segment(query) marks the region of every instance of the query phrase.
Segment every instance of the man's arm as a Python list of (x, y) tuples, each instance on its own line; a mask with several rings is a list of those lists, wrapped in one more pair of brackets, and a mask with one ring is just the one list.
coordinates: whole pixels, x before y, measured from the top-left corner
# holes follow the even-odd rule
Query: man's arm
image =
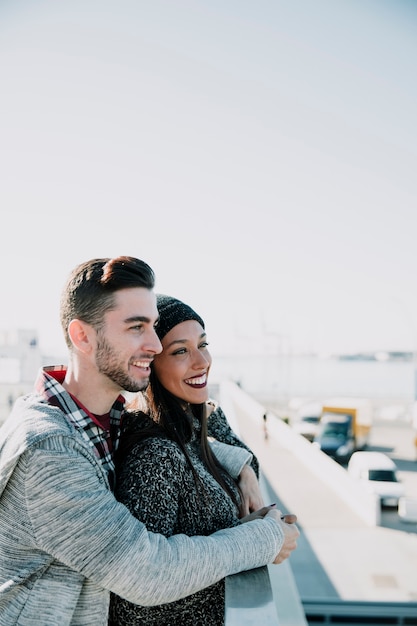
[(117, 502), (100, 478), (87, 451), (71, 438), (59, 437), (57, 442), (53, 439), (43, 442), (40, 447), (23, 455), (18, 471), (24, 471), (26, 502), (36, 546), (85, 576), (132, 602), (147, 606), (170, 602), (193, 593), (214, 583), (228, 575), (274, 562), (286, 543), (285, 532), (281, 521), (268, 513), (265, 518), (220, 531), (208, 537), (189, 537), (178, 535), (168, 538), (147, 531), (146, 527), (129, 513), (125, 506)]
[(212, 451), (221, 465), (222, 465), (233, 478), (238, 479), (244, 467), (250, 464), (253, 457), (252, 453), (241, 447), (224, 443), (210, 437), (209, 438), (209, 443)]
[(256, 476), (259, 477), (259, 464), (257, 459), (250, 448), (236, 435), (232, 429), (222, 408), (211, 401), (206, 404), (207, 410), (207, 427), (209, 436), (221, 442), (245, 449), (253, 456), (249, 462), (255, 472)]
[(209, 435), (217, 441), (217, 447), (212, 446), (213, 451), (219, 461), (238, 482), (243, 498), (243, 515), (246, 515), (253, 511), (259, 510), (264, 506), (264, 502), (258, 482), (259, 472), (259, 465), (258, 461), (248, 446), (242, 442), (232, 430), (222, 409), (218, 406), (208, 403), (207, 407), (210, 413), (208, 417), (208, 429)]
[(244, 502), (243, 514), (246, 515), (252, 511), (256, 511), (264, 506), (263, 499), (256, 474), (250, 464), (253, 455), (245, 449), (238, 446), (231, 445), (210, 439), (209, 442), (212, 450), (220, 464), (226, 469), (231, 476), (237, 480), (241, 491)]

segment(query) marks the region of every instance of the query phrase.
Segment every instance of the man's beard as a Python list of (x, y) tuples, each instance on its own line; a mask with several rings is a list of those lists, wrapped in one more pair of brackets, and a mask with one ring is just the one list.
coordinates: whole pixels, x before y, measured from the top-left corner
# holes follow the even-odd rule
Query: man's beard
[(129, 376), (129, 374), (123, 370), (123, 365), (118, 359), (117, 355), (113, 349), (104, 338), (98, 337), (98, 341), (96, 357), (96, 364), (100, 373), (105, 375), (123, 390), (134, 393), (136, 392), (145, 390), (148, 385), (149, 379), (143, 379), (141, 382)]

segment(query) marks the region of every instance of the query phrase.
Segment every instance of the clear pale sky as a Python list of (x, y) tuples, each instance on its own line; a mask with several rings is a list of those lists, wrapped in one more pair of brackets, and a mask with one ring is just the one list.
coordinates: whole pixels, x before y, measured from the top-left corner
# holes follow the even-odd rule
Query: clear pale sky
[(0, 201), (2, 220), (0, 276), (1, 295), (0, 328), (36, 328), (44, 353), (65, 354), (58, 313), (60, 292), (69, 272), (79, 262), (98, 256), (133, 255), (145, 259), (157, 272), (157, 290), (185, 299), (205, 318), (212, 352), (288, 349), (326, 352), (417, 348), (417, 3), (413, 0), (183, 0), (70, 0), (0, 0)]

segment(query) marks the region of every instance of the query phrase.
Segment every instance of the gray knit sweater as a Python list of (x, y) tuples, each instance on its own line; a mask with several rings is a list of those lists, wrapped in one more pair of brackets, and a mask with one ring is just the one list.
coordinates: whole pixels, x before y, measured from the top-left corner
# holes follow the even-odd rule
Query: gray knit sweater
[(93, 450), (61, 410), (45, 403), (34, 393), (17, 401), (13, 411), (0, 430), (0, 626), (104, 626), (107, 622), (110, 591), (140, 605), (149, 606), (172, 602), (213, 584), (230, 574), (264, 565), (272, 561), (282, 545), (282, 536), (279, 526), (270, 518), (221, 531), (209, 537), (174, 536), (169, 538), (149, 532), (111, 493), (106, 472)]

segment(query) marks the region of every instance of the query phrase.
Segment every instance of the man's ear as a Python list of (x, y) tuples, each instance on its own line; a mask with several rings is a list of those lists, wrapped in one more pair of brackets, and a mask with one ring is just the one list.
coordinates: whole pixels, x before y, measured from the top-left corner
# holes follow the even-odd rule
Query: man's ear
[(78, 319), (72, 319), (68, 327), (68, 333), (74, 348), (86, 354), (92, 351), (94, 344), (93, 338), (95, 338), (95, 332), (92, 326)]

